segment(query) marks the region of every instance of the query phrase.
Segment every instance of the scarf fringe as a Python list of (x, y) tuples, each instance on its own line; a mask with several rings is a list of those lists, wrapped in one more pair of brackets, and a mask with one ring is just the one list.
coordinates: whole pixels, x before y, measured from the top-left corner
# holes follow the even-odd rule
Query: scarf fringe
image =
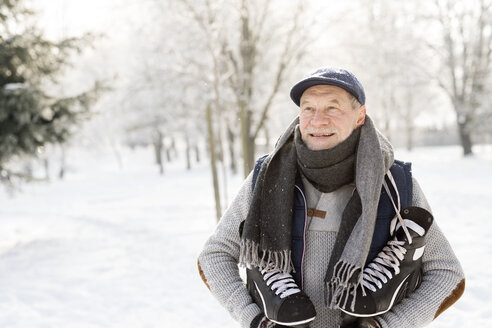
[(295, 272), (291, 256), (291, 251), (289, 250), (272, 251), (264, 250), (260, 251), (260, 245), (253, 241), (247, 239), (245, 240), (241, 240), (240, 245), (239, 265), (246, 267), (257, 267), (260, 271), (267, 268), (273, 270), (280, 270), (285, 273), (290, 273)]
[(362, 277), (362, 269), (344, 261), (338, 261), (334, 268), (334, 274), (332, 280), (325, 283), (325, 304), (332, 309), (335, 309), (341, 307), (346, 307), (348, 302), (350, 301), (350, 307), (352, 311), (354, 311), (356, 299), (356, 291), (358, 286), (361, 285)]

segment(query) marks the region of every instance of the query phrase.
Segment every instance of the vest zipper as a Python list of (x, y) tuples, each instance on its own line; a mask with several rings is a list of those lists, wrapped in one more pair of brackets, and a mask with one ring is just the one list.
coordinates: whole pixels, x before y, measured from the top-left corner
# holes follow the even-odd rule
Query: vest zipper
[(303, 246), (301, 260), (301, 264), (300, 268), (301, 272), (300, 271), (301, 281), (301, 289), (303, 289), (303, 266), (306, 243), (305, 245), (306, 234), (307, 216), (307, 202), (304, 194), (300, 187), (299, 188), (296, 184), (295, 186), (299, 191), (301, 194), (303, 198), (304, 204), (304, 208), (305, 216), (303, 234)]

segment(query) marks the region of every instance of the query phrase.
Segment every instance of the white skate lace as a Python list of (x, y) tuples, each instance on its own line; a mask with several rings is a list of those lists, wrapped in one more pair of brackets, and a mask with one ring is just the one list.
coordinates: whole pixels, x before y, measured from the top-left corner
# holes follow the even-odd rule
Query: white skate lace
[[(393, 273), (388, 269), (392, 268), (395, 276), (400, 272), (400, 264), (404, 257), (407, 251), (405, 247), (404, 248), (405, 241), (399, 241), (395, 236), (392, 241), (391, 239), (387, 244), (373, 261), (364, 269), (362, 285), (375, 293), (376, 288), (382, 288), (383, 284), (393, 277)], [(423, 236), (425, 232), (424, 229), (413, 221), (405, 219), (404, 224), (409, 228), (416, 232), (418, 235)], [(399, 222), (395, 230), (402, 227)]]
[(397, 188), (396, 183), (390, 171), (388, 171), (386, 175), (390, 181), (395, 192), (397, 197), (397, 206), (395, 203), (385, 178), (383, 181), (383, 185), (392, 204), (396, 213), (395, 217), (392, 220), (390, 224), (390, 235), (393, 235), (397, 228), (397, 221), (398, 223), (398, 228), (400, 225), (403, 229), (410, 245), (412, 242), (412, 238), (407, 228), (403, 219), (400, 214), (401, 208), (400, 196)]
[(263, 278), (266, 282), (270, 289), (274, 291), (276, 295), (280, 296), (280, 298), (284, 298), (297, 293), (301, 291), (292, 276), (288, 273), (284, 273), (280, 270), (272, 270), (266, 269), (261, 271)]
[[(396, 276), (400, 271), (400, 263), (403, 259), (407, 251), (404, 246), (405, 242), (398, 240), (395, 236), (392, 240), (388, 241), (386, 245), (373, 261), (363, 270), (363, 277), (362, 286), (374, 292), (379, 289), (393, 277), (393, 273), (387, 268), (392, 268)], [(408, 244), (412, 244), (413, 241), (408, 229), (409, 228), (416, 232), (419, 236), (425, 235), (425, 230), (413, 221), (402, 218), (400, 214), (400, 199), (396, 184), (389, 170), (387, 175), (397, 195), (397, 205), (395, 204), (386, 181), (382, 182), (384, 187), (396, 212), (395, 218), (391, 221), (390, 228), (390, 235), (393, 235), (399, 228), (403, 229), (407, 239)]]

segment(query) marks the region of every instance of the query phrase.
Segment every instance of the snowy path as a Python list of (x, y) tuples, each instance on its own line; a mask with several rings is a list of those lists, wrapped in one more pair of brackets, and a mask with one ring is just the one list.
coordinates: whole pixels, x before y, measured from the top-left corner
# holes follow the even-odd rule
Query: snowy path
[[(118, 170), (112, 158), (72, 156), (72, 170), (66, 181), (24, 186), (23, 192), (12, 198), (0, 192), (0, 327), (23, 327), (27, 328), (50, 327), (192, 327), (217, 328), (237, 326), (212, 297), (199, 279), (196, 268), (196, 257), (215, 224), (209, 169), (205, 164), (190, 172), (185, 171), (180, 163), (168, 166), (163, 177), (156, 175), (149, 153), (142, 151), (136, 154), (127, 153), (126, 169)], [(491, 327), (492, 313), (490, 309), (492, 288), (491, 268), (492, 234), (488, 224), (492, 213), (488, 207), (492, 202), (492, 153), (491, 149), (474, 158), (461, 159), (458, 148), (421, 149), (413, 154), (402, 153), (400, 157), (414, 162), (414, 171), (429, 199), (438, 223), (450, 240), (467, 273), (467, 291), (457, 305), (442, 315), (431, 327)], [(240, 179), (234, 178), (231, 195), (238, 186)], [(435, 166), (441, 159), (445, 164)]]

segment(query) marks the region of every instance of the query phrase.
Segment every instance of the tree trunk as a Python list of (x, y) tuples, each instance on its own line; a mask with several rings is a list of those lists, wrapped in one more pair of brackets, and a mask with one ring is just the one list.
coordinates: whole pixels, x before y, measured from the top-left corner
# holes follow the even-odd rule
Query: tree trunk
[(216, 151), (215, 139), (213, 131), (212, 120), (212, 110), (209, 104), (206, 109), (207, 124), (208, 132), (208, 140), (209, 146), (211, 167), (212, 173), (213, 185), (215, 201), (216, 209), (216, 217), (218, 223), (222, 215), (221, 212), (220, 196), (218, 176), (217, 165), (217, 160), (218, 162)]
[(251, 125), (251, 110), (246, 109), (246, 105), (241, 105), (241, 138), (242, 144), (243, 166), (243, 174), (246, 178), (250, 172), (253, 168), (254, 162), (254, 140), (251, 135), (250, 131)]
[(245, 178), (253, 168), (254, 162), (254, 157), (251, 152), (254, 152), (253, 143), (251, 142), (252, 132), (252, 111), (250, 107), (253, 91), (253, 75), (256, 62), (257, 50), (249, 18), (250, 13), (247, 0), (242, 0), (241, 11), (241, 32), (240, 53), (242, 66), (240, 92), (239, 96), (240, 102), (241, 135), (243, 152), (243, 174)]
[(64, 145), (61, 145), (60, 147), (61, 151), (60, 162), (60, 167), (58, 175), (58, 177), (61, 181), (62, 180), (64, 179), (66, 162), (66, 153)]
[[(222, 136), (220, 132), (221, 129), (219, 127), (218, 131), (219, 130), (216, 137), (214, 139), (214, 143), (216, 147), (216, 154), (218, 162), (225, 163), (225, 159), (223, 147)], [(218, 125), (222, 124), (220, 123), (222, 122), (218, 122)]]
[(194, 146), (195, 157), (196, 163), (200, 163), (201, 160), (200, 151), (199, 147), (197, 143), (195, 143)]
[(234, 175), (237, 174), (237, 171), (236, 156), (234, 147), (235, 143), (235, 135), (233, 131), (230, 126), (229, 124), (227, 127), (228, 142), (229, 146), (230, 163), (230, 167), (231, 171)]
[(453, 101), (453, 104), (456, 115), (456, 119), (458, 127), (458, 131), (461, 145), (463, 150), (463, 156), (472, 155), (472, 146), (471, 131), (470, 127), (472, 123), (471, 115), (469, 114), (470, 110), (467, 110), (466, 104), (463, 98), (458, 98)]
[(185, 132), (185, 143), (186, 151), (185, 149), (186, 159), (186, 169), (189, 170), (191, 169), (191, 147), (189, 137), (187, 132)]
[(49, 166), (49, 162), (48, 158), (47, 159), (46, 157), (42, 159), (43, 163), (45, 174), (45, 180), (48, 181), (50, 180)]
[(458, 118), (458, 125), (460, 140), (463, 151), (463, 155), (466, 156), (471, 155), (473, 154), (472, 149), (472, 145), (473, 145), (470, 132), (468, 127), (469, 123), (466, 119), (462, 122), (461, 123), (460, 118)]
[(159, 173), (162, 175), (164, 172), (164, 166), (162, 157), (163, 147), (163, 135), (161, 131), (155, 129), (154, 133), (153, 144), (154, 148), (155, 160), (156, 163), (159, 167)]
[(177, 159), (179, 156), (176, 145), (176, 142), (174, 137), (171, 137), (171, 147), (170, 147), (172, 151), (172, 155), (171, 158)]
[(243, 172), (243, 176), (246, 177), (248, 173), (248, 165), (247, 154), (248, 152), (246, 150), (248, 146), (249, 127), (247, 123), (246, 105), (242, 102), (241, 102), (240, 106), (239, 117), (240, 121), (241, 143), (242, 160)]
[(165, 148), (166, 160), (168, 163), (172, 162), (172, 154), (171, 156), (172, 149), (172, 145), (170, 145), (166, 147), (164, 147), (164, 144), (162, 144), (162, 147)]
[(24, 165), (23, 171), (22, 173), (27, 181), (30, 181), (34, 180), (33, 177), (33, 169), (31, 159), (29, 159)]
[(250, 136), (249, 139), (247, 151), (248, 151), (248, 161), (249, 159), (248, 166), (248, 170), (246, 175), (247, 175), (253, 170), (255, 162), (256, 145), (255, 138), (252, 136)]

